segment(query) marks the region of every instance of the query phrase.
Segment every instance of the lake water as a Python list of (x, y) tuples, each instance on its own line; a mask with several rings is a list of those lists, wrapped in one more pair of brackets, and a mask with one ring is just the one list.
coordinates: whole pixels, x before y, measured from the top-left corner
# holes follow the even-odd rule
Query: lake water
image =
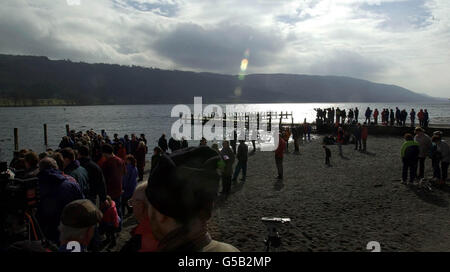
[[(169, 117), (174, 105), (109, 105), (107, 106), (84, 106), (62, 107), (34, 107), (0, 108), (0, 160), (11, 160), (14, 147), (13, 129), (18, 127), (19, 141), (19, 149), (30, 148), (39, 153), (44, 151), (44, 137), (43, 124), (46, 123), (48, 128), (48, 141), (49, 147), (55, 149), (65, 134), (65, 125), (69, 124), (71, 129), (86, 131), (92, 128), (99, 133), (102, 128), (111, 136), (117, 132), (121, 138), (125, 134), (134, 133), (138, 135), (144, 132), (151, 148), (155, 145), (162, 132), (169, 136), (172, 123), (178, 119)], [(420, 108), (428, 109), (431, 124), (442, 125), (450, 125), (450, 103), (443, 103), (430, 104), (358, 103), (304, 103), (282, 104), (251, 104), (233, 105), (237, 112), (266, 112), (270, 111), (277, 112), (293, 112), (294, 122), (302, 122), (305, 118), (309, 122), (314, 121), (316, 116), (315, 108), (338, 107), (342, 109), (347, 109), (358, 107), (360, 111), (359, 118), (363, 121), (365, 109), (369, 106), (373, 109), (392, 108), (399, 106), (400, 110), (404, 108), (409, 112), (413, 107), (417, 113)], [(192, 111), (194, 106), (190, 105)]]

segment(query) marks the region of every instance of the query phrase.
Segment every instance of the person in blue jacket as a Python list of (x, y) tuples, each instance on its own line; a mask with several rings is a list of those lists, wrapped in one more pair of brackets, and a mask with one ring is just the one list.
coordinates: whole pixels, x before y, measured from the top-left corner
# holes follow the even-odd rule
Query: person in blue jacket
[(137, 169), (136, 164), (137, 164), (136, 160), (133, 155), (128, 155), (126, 158), (126, 173), (123, 177), (122, 182), (122, 190), (123, 190), (121, 207), (123, 217), (125, 214), (125, 209), (127, 209), (129, 215), (133, 214), (132, 213), (132, 209), (133, 208), (128, 205), (128, 200), (132, 197), (134, 192), (137, 185), (138, 170)]

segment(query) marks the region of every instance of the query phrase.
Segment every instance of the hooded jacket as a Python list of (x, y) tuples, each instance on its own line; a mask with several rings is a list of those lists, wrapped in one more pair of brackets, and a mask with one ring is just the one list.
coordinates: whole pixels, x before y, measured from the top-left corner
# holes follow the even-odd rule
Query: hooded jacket
[(37, 213), (36, 215), (39, 225), (47, 239), (57, 244), (59, 240), (59, 232), (58, 228), (63, 208), (69, 203), (75, 200), (83, 198), (82, 193), (78, 184), (69, 181), (62, 173), (62, 172), (56, 169), (47, 169), (39, 172), (37, 176), (39, 180), (40, 200), (37, 209)]

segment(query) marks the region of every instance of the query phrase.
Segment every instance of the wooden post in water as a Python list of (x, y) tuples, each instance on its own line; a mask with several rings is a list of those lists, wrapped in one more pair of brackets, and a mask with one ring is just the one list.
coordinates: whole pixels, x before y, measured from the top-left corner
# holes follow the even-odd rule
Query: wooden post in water
[(17, 151), (19, 150), (18, 132), (18, 128), (14, 128), (14, 150)]
[(48, 138), (47, 131), (47, 124), (45, 124), (43, 125), (44, 129), (44, 144), (46, 151), (48, 147), (48, 140), (47, 136)]
[(66, 133), (68, 137), (70, 134), (70, 129), (69, 124), (66, 124)]

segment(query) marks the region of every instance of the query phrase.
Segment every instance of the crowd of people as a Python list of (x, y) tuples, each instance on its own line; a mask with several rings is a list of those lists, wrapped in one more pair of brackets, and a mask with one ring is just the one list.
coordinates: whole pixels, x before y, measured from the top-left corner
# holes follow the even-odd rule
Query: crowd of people
[[(144, 135), (119, 138), (116, 133), (111, 140), (103, 130), (100, 135), (91, 130), (84, 133), (72, 131), (62, 139), (58, 150), (49, 149), (39, 155), (31, 150), (22, 150), (16, 153), (9, 166), (22, 178), (37, 177), (39, 186), (39, 201), (35, 210), (36, 218), (42, 233), (40, 239), (48, 241), (54, 251), (68, 251), (70, 247), (69, 242), (75, 241), (79, 243), (82, 251), (98, 251), (115, 247), (117, 234), (121, 231), (123, 219), (133, 215), (139, 223), (132, 233), (132, 238), (122, 247), (122, 251), (163, 251), (182, 250), (205, 251), (238, 251), (233, 246), (212, 240), (205, 227), (211, 215), (214, 200), (217, 195), (220, 178), (217, 171), (217, 165), (225, 164), (219, 169), (224, 172), (223, 193), (229, 193), (229, 182), (234, 158), (234, 154), (227, 143), (223, 143), (224, 148), (218, 153), (204, 143), (198, 147), (187, 148), (187, 142), (170, 140), (168, 145), (164, 134), (159, 140), (152, 157), (150, 175), (148, 181), (143, 181), (147, 143)], [(237, 156), (241, 169), (246, 167), (246, 150), (245, 143), (240, 145)], [(30, 250), (30, 245), (19, 242), (11, 246), (12, 250)], [(196, 237), (195, 244), (190, 238)]]
[(420, 127), (416, 127), (414, 133), (415, 135), (408, 133), (404, 135), (404, 142), (401, 148), (402, 170), (402, 184), (412, 184), (417, 180), (424, 179), (425, 165), (426, 158), (431, 159), (433, 174), (432, 180), (436, 185), (443, 186), (448, 178), (448, 171), (450, 160), (450, 149), (448, 143), (442, 139), (442, 132), (438, 131), (434, 132), (432, 137), (426, 134), (424, 130)]
[[(413, 109), (408, 113), (406, 109), (400, 110), (397, 106), (394, 111), (393, 109), (384, 108), (380, 111), (376, 108), (373, 110), (368, 106), (364, 113), (364, 122), (369, 125), (378, 125), (380, 120), (380, 124), (386, 126), (405, 126), (409, 115), (410, 124), (411, 128), (416, 126), (416, 120), (419, 120), (419, 127), (427, 128), (429, 124), (429, 114), (427, 109), (421, 109), (417, 112)], [(317, 115), (317, 124), (326, 124), (330, 125), (338, 123), (339, 124), (355, 124), (359, 122), (359, 110), (357, 107), (348, 109), (349, 110), (337, 108), (332, 107), (332, 108), (321, 109), (321, 108), (316, 109)]]

